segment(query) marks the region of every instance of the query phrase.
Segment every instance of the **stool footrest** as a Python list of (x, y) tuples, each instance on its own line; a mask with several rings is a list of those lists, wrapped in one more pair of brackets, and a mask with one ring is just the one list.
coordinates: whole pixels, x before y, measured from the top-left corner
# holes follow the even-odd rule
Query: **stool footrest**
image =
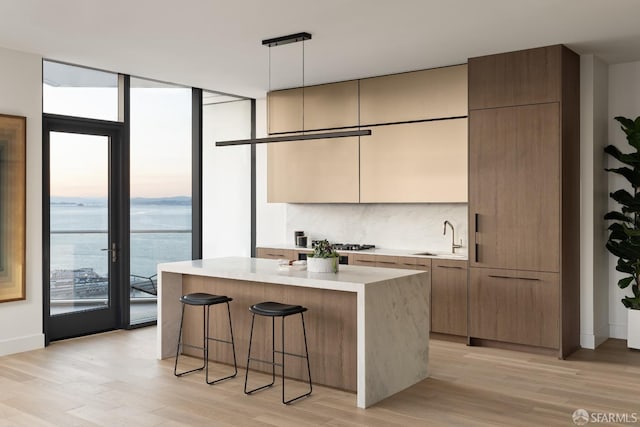
[(251, 361), (258, 362), (270, 365), (282, 367), (283, 365), (280, 363), (278, 363), (270, 361), (263, 360), (261, 359), (250, 358), (247, 360)]

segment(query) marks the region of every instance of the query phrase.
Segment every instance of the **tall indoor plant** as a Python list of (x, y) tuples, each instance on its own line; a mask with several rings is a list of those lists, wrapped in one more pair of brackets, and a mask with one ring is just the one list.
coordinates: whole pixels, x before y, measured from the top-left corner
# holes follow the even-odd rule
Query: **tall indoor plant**
[(619, 116), (614, 119), (621, 124), (629, 145), (633, 149), (628, 153), (622, 153), (616, 146), (608, 145), (604, 151), (626, 166), (606, 169), (607, 171), (621, 175), (631, 184), (632, 192), (622, 189), (610, 193), (610, 197), (620, 204), (620, 210), (608, 212), (603, 219), (613, 221), (609, 227), (610, 232), (606, 247), (614, 256), (618, 257), (616, 270), (626, 275), (618, 281), (618, 285), (622, 290), (631, 287), (632, 295), (623, 297), (622, 302), (628, 310), (628, 347), (640, 348), (640, 195), (638, 190), (640, 186), (640, 116), (634, 120)]

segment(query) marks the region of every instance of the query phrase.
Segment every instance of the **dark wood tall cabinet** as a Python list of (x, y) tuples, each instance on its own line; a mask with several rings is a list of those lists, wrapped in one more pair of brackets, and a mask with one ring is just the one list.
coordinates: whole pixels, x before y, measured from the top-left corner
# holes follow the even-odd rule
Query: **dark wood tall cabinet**
[(469, 59), (469, 223), (470, 227), (469, 284), (469, 335), (471, 340), (515, 344), (557, 351), (561, 358), (579, 348), (579, 56), (566, 47), (559, 45)]

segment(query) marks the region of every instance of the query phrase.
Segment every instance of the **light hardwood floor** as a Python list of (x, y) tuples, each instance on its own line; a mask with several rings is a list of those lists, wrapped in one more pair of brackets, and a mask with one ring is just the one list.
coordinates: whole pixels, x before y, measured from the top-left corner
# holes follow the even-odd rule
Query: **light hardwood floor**
[[(469, 347), (462, 344), (432, 339), (430, 354), (430, 378), (366, 410), (356, 408), (354, 394), (316, 386), (311, 397), (288, 407), (280, 404), (280, 386), (247, 397), (242, 393), (244, 370), (234, 379), (211, 386), (204, 384), (201, 372), (180, 379), (173, 376), (173, 359), (160, 361), (155, 359), (156, 328), (146, 328), (130, 331), (119, 331), (55, 343), (45, 349), (0, 358), (0, 426), (76, 426), (89, 425), (112, 426), (263, 426), (297, 426), (320, 425), (332, 426), (545, 425), (573, 425), (571, 414), (579, 408), (597, 412), (640, 413), (640, 400), (637, 383), (640, 376), (640, 352), (627, 350), (624, 341), (610, 340), (596, 351), (580, 350), (564, 362), (551, 357), (496, 349)], [(214, 375), (227, 371), (229, 366), (213, 365)], [(287, 392), (296, 393), (292, 386)]]

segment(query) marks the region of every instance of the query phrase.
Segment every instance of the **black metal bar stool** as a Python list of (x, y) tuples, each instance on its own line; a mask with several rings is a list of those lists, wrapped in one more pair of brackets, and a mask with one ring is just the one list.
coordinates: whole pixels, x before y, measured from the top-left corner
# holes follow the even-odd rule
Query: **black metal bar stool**
[[(226, 296), (221, 296), (204, 293), (192, 293), (179, 297), (182, 304), (182, 310), (174, 370), (174, 375), (179, 377), (200, 370), (205, 369), (205, 380), (207, 384), (212, 384), (237, 376), (237, 371), (236, 354), (230, 312), (229, 303), (233, 299)], [(209, 353), (209, 341), (214, 341), (231, 344), (233, 350), (234, 370), (234, 374), (211, 381), (209, 381), (208, 359)], [(203, 306), (203, 347), (182, 343), (182, 336), (185, 306)], [(209, 336), (209, 329), (210, 309), (212, 305), (222, 304), (226, 302), (228, 314), (231, 341), (223, 340)], [(195, 348), (203, 351), (203, 366), (182, 372), (177, 372), (178, 360), (182, 348), (185, 347)]]
[[(302, 398), (310, 395), (312, 391), (312, 384), (311, 380), (309, 358), (306, 335), (306, 331), (303, 313), (308, 309), (298, 305), (290, 305), (273, 302), (263, 302), (251, 306), (252, 320), (249, 344), (244, 390), (245, 394), (251, 394), (257, 391), (273, 386), (275, 382), (275, 366), (282, 366), (282, 403), (288, 404)], [(285, 401), (285, 355), (297, 357), (306, 359), (308, 372), (309, 391), (306, 393), (291, 399)], [(272, 318), (272, 361), (268, 361), (251, 358), (251, 348), (255, 315), (270, 317)], [(301, 317), (304, 339), (305, 351), (305, 355), (294, 354), (286, 352), (284, 343), (285, 331), (284, 327), (285, 317), (299, 313)], [(249, 364), (251, 361), (269, 364), (272, 366), (272, 382), (254, 389), (247, 391), (247, 386), (249, 370)], [(275, 317), (281, 317), (282, 333), (282, 351), (275, 350)], [(282, 354), (282, 363), (276, 363), (275, 358), (275, 353)]]

